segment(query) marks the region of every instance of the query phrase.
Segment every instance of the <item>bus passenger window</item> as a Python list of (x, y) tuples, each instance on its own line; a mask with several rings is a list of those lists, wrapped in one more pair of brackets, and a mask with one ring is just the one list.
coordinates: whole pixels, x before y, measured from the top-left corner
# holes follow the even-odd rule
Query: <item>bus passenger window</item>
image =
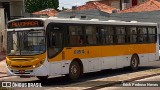
[(82, 33), (82, 27), (80, 26), (69, 26), (69, 31), (67, 32), (69, 32), (68, 36), (69, 34), (68, 39), (69, 39), (68, 44), (69, 45), (73, 46), (74, 45), (82, 45), (84, 43), (84, 39)]
[(103, 28), (100, 29), (101, 39), (101, 43), (104, 44), (107, 42), (107, 30), (106, 30)]
[(104, 27), (100, 29), (101, 37), (101, 43), (104, 44), (109, 44), (113, 43), (113, 36), (114, 34), (113, 27), (108, 26), (104, 26)]
[(156, 42), (156, 28), (154, 27), (150, 27), (148, 28), (148, 32), (149, 36), (148, 34), (149, 38), (148, 41), (151, 42)]
[(127, 40), (131, 42), (129, 43), (136, 43), (137, 41), (137, 31), (136, 27), (128, 27), (129, 31), (128, 29), (129, 38), (131, 39)]
[(131, 41), (131, 42), (135, 43), (137, 38), (136, 31), (134, 30), (132, 30)]
[(116, 31), (117, 39), (117, 43), (125, 43), (125, 36), (126, 32), (125, 34), (125, 28), (123, 27), (116, 27)]
[(97, 34), (97, 31), (95, 26), (86, 26), (85, 28), (85, 32), (87, 36), (86, 37), (87, 41), (86, 39), (87, 42), (85, 43), (90, 44), (97, 44), (97, 36), (96, 38)]
[(107, 35), (108, 40), (108, 44), (109, 44), (113, 43), (113, 39), (114, 33), (113, 27), (108, 27), (108, 37)]
[(138, 42), (146, 42), (147, 40), (147, 29), (145, 27), (141, 27), (139, 28), (138, 29)]
[(82, 35), (80, 35), (79, 37), (78, 35), (78, 40), (79, 44), (84, 44), (84, 39)]

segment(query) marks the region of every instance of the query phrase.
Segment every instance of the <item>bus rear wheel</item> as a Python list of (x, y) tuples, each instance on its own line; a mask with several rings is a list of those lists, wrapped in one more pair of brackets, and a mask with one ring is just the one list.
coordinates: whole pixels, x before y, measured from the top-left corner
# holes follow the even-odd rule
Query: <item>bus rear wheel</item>
[(137, 55), (133, 55), (130, 62), (130, 66), (131, 70), (136, 71), (138, 68), (139, 63), (139, 59)]
[(48, 79), (48, 76), (37, 76), (37, 77), (40, 81), (44, 81)]
[(77, 61), (73, 61), (70, 66), (69, 71), (69, 77), (71, 80), (75, 80), (79, 78), (81, 73), (80, 70), (80, 66), (78, 62)]

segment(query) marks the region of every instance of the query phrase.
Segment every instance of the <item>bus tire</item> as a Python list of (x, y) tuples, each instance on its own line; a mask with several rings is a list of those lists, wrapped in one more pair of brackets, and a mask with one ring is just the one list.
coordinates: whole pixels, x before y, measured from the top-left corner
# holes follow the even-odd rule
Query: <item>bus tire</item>
[(137, 55), (133, 55), (131, 58), (130, 65), (130, 69), (134, 71), (136, 71), (138, 68), (139, 63), (139, 59)]
[(48, 79), (48, 76), (37, 76), (37, 77), (40, 81), (44, 81)]
[(71, 80), (75, 80), (79, 78), (81, 74), (80, 67), (79, 63), (76, 61), (72, 61), (74, 62), (71, 62), (69, 69), (69, 77)]

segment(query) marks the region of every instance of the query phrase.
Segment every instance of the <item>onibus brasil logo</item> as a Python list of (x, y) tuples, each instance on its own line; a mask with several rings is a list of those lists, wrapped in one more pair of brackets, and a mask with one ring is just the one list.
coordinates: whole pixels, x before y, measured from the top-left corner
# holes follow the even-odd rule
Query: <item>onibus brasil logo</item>
[(1, 86), (4, 87), (8, 88), (13, 87), (42, 87), (41, 83), (27, 83), (13, 82), (2, 82)]

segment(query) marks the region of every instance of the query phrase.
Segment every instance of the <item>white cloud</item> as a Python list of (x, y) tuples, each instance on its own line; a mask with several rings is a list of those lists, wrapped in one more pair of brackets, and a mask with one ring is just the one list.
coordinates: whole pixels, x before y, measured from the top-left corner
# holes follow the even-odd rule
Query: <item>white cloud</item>
[(85, 4), (83, 3), (78, 2), (73, 4), (71, 5), (73, 6), (79, 6)]

